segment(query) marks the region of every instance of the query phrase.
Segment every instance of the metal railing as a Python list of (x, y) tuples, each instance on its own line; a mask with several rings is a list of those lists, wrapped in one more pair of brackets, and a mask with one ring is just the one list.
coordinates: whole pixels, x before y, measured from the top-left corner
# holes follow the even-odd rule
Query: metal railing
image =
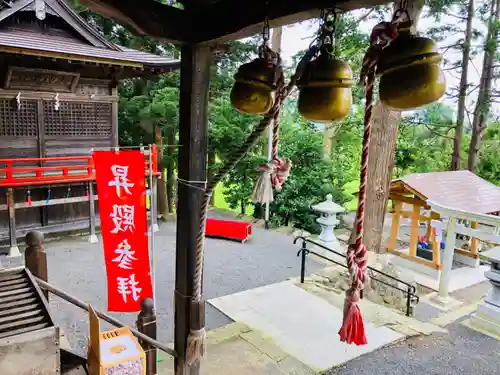
[[(127, 325), (105, 313), (95, 310), (94, 310), (98, 317), (116, 327), (125, 327), (129, 329), (131, 333), (139, 339), (168, 354), (173, 357), (177, 357), (176, 351), (163, 343), (158, 341)], [(37, 277), (34, 278), (40, 287), (40, 288), (48, 291), (77, 307), (88, 312), (89, 308), (88, 304), (72, 296), (56, 287)]]
[[(413, 312), (413, 307), (419, 302), (419, 298), (416, 292), (416, 287), (413, 285), (372, 267), (368, 266), (368, 271), (369, 269), (371, 279), (389, 287), (400, 291), (406, 295), (406, 316), (412, 316)], [(339, 261), (336, 261), (307, 248), (307, 243), (321, 248), (344, 259), (346, 258), (345, 254), (340, 253), (314, 241), (301, 236), (295, 237), (294, 244), (301, 239), (302, 243), (302, 248), (298, 251), (297, 256), (301, 256), (301, 267), (300, 282), (304, 284), (305, 276), (305, 270), (307, 255), (312, 254), (318, 257), (347, 269), (347, 265)], [(406, 286), (405, 290), (398, 285), (394, 285), (384, 280), (380, 279), (380, 275), (387, 278), (397, 283)]]

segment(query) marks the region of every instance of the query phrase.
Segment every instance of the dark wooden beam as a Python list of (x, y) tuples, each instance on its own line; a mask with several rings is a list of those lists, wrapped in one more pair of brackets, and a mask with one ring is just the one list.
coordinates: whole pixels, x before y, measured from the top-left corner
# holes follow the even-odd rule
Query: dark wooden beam
[(197, 0), (185, 0), (186, 11), (166, 5), (154, 0), (142, 0), (138, 2), (134, 0), (80, 0), (93, 11), (118, 22), (128, 27), (135, 33), (141, 35), (147, 35), (160, 40), (176, 44), (210, 42), (214, 41), (225, 42), (254, 35), (261, 32), (265, 15), (269, 16), (271, 27), (283, 26), (313, 18), (318, 17), (322, 8), (335, 8), (345, 11), (369, 7), (391, 2), (387, 0), (254, 0), (250, 1), (236, 0), (221, 0), (217, 1)]
[(175, 360), (175, 375), (197, 375), (200, 368), (196, 366), (188, 371), (185, 361), (187, 338), (190, 331), (190, 319), (197, 318), (191, 308), (191, 299), (196, 258), (196, 240), (200, 225), (200, 209), (204, 194), (202, 181), (206, 181), (207, 175), (207, 162), (208, 96), (210, 69), (212, 54), (211, 48), (207, 44), (202, 45), (184, 44), (181, 50), (180, 94), (179, 109), (179, 128), (178, 195), (177, 220), (176, 255), (175, 306), (175, 349), (179, 356)]
[(191, 18), (188, 13), (180, 9), (170, 6), (162, 4), (154, 0), (143, 0), (139, 1), (131, 0), (81, 0), (82, 3), (88, 6), (91, 10), (115, 21), (130, 29), (136, 34), (149, 36), (165, 42), (178, 44), (183, 43), (191, 39)]
[(276, 27), (283, 26), (318, 17), (321, 9), (335, 8), (344, 11), (373, 6), (391, 2), (386, 0), (268, 0), (239, 1), (235, 0), (221, 0), (211, 4), (194, 8), (193, 12), (194, 24), (198, 26), (194, 41), (199, 42), (216, 41), (221, 42), (239, 39), (257, 34), (262, 30), (266, 14), (270, 21), (270, 27)]

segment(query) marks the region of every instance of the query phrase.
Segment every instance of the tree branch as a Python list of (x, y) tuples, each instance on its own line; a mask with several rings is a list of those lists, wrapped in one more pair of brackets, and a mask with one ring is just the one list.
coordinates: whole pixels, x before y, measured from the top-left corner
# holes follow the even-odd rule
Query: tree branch
[(436, 131), (430, 127), (426, 124), (421, 124), (428, 130), (433, 134), (440, 137), (447, 139), (453, 140), (454, 138), (440, 133)]

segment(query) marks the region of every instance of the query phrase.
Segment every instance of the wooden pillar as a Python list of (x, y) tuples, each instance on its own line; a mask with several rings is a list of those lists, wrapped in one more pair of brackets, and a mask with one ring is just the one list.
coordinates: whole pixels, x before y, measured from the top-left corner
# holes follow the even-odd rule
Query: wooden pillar
[(167, 156), (168, 154), (167, 163), (167, 171), (166, 175), (167, 191), (168, 209), (170, 214), (174, 212), (174, 164), (173, 159), (175, 150), (176, 138), (176, 130), (172, 125), (167, 128)]
[(9, 222), (9, 237), (10, 243), (9, 256), (14, 257), (21, 255), (19, 249), (17, 245), (17, 234), (15, 216), (15, 207), (14, 188), (7, 188), (7, 199)]
[(436, 231), (432, 229), (431, 224), (429, 221), (429, 226), (431, 229), (431, 236), (427, 238), (432, 240), (433, 261), (438, 268), (437, 269), (441, 268), (440, 267), (441, 262), (440, 255), (441, 255), (440, 251), (441, 245), (440, 241), (437, 240)]
[(111, 93), (114, 98), (113, 97), (112, 108), (111, 118), (112, 132), (112, 136), (111, 140), (113, 148), (114, 147), (118, 147), (119, 145), (119, 140), (118, 119), (119, 107), (118, 100), (118, 90), (114, 83), (112, 83), (111, 92)]
[(179, 354), (175, 361), (175, 375), (199, 374), (199, 364), (189, 367), (185, 363), (187, 340), (190, 329), (190, 320), (198, 320), (205, 317), (191, 317), (191, 299), (196, 253), (196, 239), (200, 226), (200, 208), (204, 194), (202, 188), (207, 176), (206, 160), (207, 154), (207, 138), (208, 118), (207, 114), (211, 51), (209, 46), (197, 44), (187, 44), (182, 46), (181, 54), (179, 139), (178, 186), (176, 257), (175, 306), (175, 351)]
[[(473, 237), (471, 239), (471, 253), (475, 255), (479, 254), (478, 253), (478, 249), (479, 241), (477, 238)], [(471, 229), (473, 229), (475, 230), (479, 228), (479, 224), (476, 222), (472, 222), (471, 225)]]
[(93, 181), (89, 181), (87, 186), (89, 194), (88, 193), (89, 199), (89, 242), (92, 243), (97, 243), (98, 239), (96, 233), (96, 222), (95, 201), (95, 197), (93, 185)]
[(431, 217), (429, 217), (429, 220), (427, 224), (426, 237), (425, 235), (426, 241), (428, 243), (432, 240), (433, 236), (433, 232), (431, 224)]
[(419, 234), (419, 226), (420, 210), (420, 206), (415, 204), (414, 203), (413, 208), (411, 222), (411, 229), (410, 242), (409, 255), (412, 257), (416, 257), (417, 250), (417, 246)]
[(169, 212), (167, 192), (165, 177), (164, 149), (163, 141), (162, 128), (156, 124), (155, 129), (155, 142), (158, 152), (158, 159), (157, 168), (160, 173), (160, 177), (158, 179), (157, 193), (156, 197), (157, 203), (157, 212), (160, 217), (165, 221)]
[[(136, 324), (138, 331), (155, 340), (157, 337), (157, 320), (154, 309), (154, 301), (150, 298), (146, 298), (141, 301), (141, 311), (138, 315)], [(155, 375), (157, 372), (157, 365), (156, 361), (157, 353), (157, 349), (153, 346), (143, 340), (139, 340), (142, 347), (146, 353), (146, 375)]]
[[(30, 231), (25, 235), (25, 240), (27, 247), (24, 254), (25, 258), (25, 265), (28, 270), (36, 277), (48, 283), (48, 274), (47, 259), (43, 244), (44, 236), (42, 232), (38, 231)], [(43, 290), (43, 293), (48, 301), (49, 296), (49, 292), (47, 290)]]
[(395, 207), (392, 219), (392, 224), (390, 236), (388, 243), (387, 250), (391, 251), (395, 250), (397, 245), (397, 238), (399, 230), (400, 221), (402, 206), (402, 202), (398, 201), (393, 201), (394, 203), (394, 207)]

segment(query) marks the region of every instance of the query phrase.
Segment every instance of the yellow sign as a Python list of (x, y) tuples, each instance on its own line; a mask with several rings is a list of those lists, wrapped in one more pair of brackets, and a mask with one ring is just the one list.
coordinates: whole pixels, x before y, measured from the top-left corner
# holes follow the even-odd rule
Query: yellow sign
[(124, 327), (100, 333), (99, 318), (91, 306), (89, 304), (89, 318), (90, 334), (88, 348), (88, 359), (89, 375), (146, 375), (146, 364), (145, 353), (135, 337), (128, 328)]

